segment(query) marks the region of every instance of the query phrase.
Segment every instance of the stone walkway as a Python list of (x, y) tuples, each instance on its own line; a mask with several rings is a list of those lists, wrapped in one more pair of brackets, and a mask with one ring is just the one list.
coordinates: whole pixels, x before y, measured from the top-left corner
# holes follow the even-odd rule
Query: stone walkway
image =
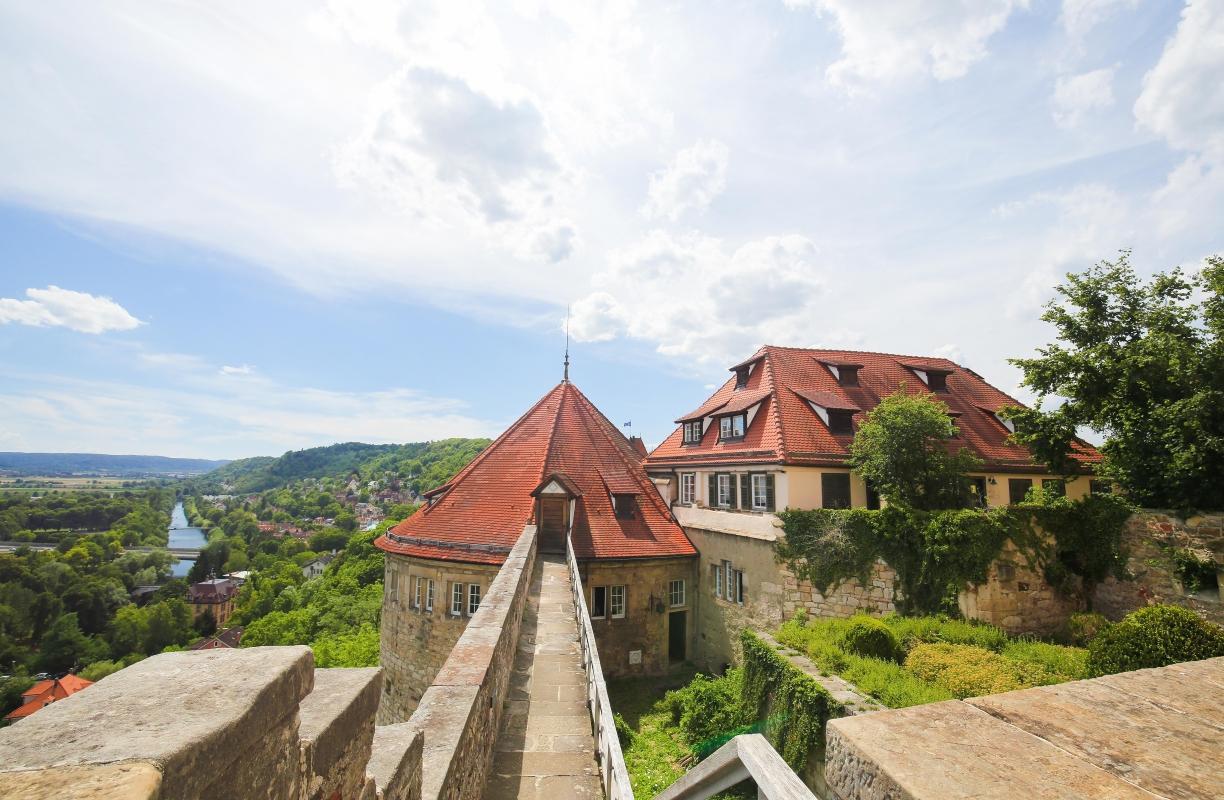
[(540, 555), (522, 622), (517, 656), (503, 715), (492, 769), (483, 793), (486, 800), (526, 799), (599, 798), (603, 796), (594, 750), (590, 716), (585, 703), (586, 679), (580, 648), (576, 614), (571, 593), (571, 582), (564, 555)]

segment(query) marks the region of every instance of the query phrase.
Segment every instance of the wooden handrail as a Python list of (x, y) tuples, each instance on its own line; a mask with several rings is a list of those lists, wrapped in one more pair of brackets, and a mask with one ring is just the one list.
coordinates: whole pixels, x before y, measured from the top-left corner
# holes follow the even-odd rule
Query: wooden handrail
[(569, 536), (566, 537), (566, 557), (571, 579), (571, 586), (579, 629), (579, 636), (587, 682), (587, 703), (590, 714), (603, 787), (606, 800), (634, 800), (632, 789), (615, 725), (592, 626), (587, 609), (579, 571)]
[(749, 778), (756, 783), (759, 800), (818, 800), (765, 738), (759, 734), (742, 734), (732, 739), (654, 798), (654, 800), (705, 800)]

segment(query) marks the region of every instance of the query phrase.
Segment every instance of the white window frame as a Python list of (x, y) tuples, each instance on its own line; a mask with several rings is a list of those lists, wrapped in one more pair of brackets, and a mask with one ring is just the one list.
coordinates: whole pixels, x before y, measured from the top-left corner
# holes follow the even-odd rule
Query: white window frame
[(690, 473), (681, 473), (680, 480), (680, 502), (687, 504), (695, 504), (697, 501), (697, 496), (696, 485), (697, 487), (696, 473), (688, 472)]
[(464, 605), (464, 583), (457, 582), (452, 582), (451, 603), (450, 614), (453, 616), (462, 616)]
[(732, 475), (728, 473), (716, 473), (717, 506), (723, 508), (729, 508), (732, 504), (734, 488), (732, 486)]
[(677, 579), (669, 582), (669, 588), (668, 592), (669, 598), (669, 605), (673, 608), (682, 607), (686, 605), (686, 588), (684, 579)]
[(714, 585), (713, 590), (715, 597), (720, 598), (723, 596), (723, 583), (724, 564), (712, 564), (714, 576)]
[[(590, 609), (590, 615), (592, 619), (605, 619), (607, 615), (608, 603), (608, 586), (591, 586)], [(604, 600), (603, 605), (603, 609), (600, 613), (596, 613), (596, 591), (602, 591)]]
[(698, 420), (694, 422), (685, 422), (683, 430), (683, 443), (688, 444), (700, 443), (703, 431), (703, 420)]
[(738, 569), (733, 570), (734, 579), (734, 583), (729, 591), (728, 600), (739, 605), (744, 605), (744, 588), (743, 571)]
[(435, 584), (433, 579), (427, 579), (425, 612), (432, 612), (434, 608)]
[(720, 417), (720, 424), (719, 437), (724, 440), (731, 438), (731, 416)]
[(734, 585), (734, 576), (735, 570), (731, 561), (724, 561), (723, 566), (725, 574), (724, 583), (726, 589), (724, 597), (727, 599), (732, 599), (732, 588)]
[(625, 585), (614, 585), (609, 587), (608, 600), (608, 608), (609, 614), (612, 619), (623, 619), (626, 615), (626, 609), (627, 605), (626, 601), (627, 593)]
[(467, 612), (469, 616), (474, 615), (479, 608), (481, 597), (481, 588), (480, 584), (473, 583), (468, 585), (468, 597)]
[(413, 586), (413, 598), (411, 607), (418, 610), (422, 607), (424, 583), (424, 578), (420, 576), (415, 576)]
[(753, 510), (767, 510), (768, 506), (768, 486), (767, 475), (763, 474), (753, 474), (750, 476), (751, 484), (751, 501)]

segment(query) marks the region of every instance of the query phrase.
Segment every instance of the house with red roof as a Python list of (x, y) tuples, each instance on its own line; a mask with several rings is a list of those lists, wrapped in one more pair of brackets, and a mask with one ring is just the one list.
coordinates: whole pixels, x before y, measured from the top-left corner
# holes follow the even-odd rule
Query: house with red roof
[(187, 593), (187, 602), (191, 609), (193, 621), (206, 612), (211, 612), (218, 628), (224, 626), (234, 611), (238, 592), (238, 582), (229, 578), (210, 578), (210, 579), (189, 585)]
[(5, 716), (6, 720), (17, 721), (33, 714), (52, 703), (65, 698), (92, 685), (92, 681), (83, 679), (73, 674), (68, 674), (58, 678), (38, 681), (22, 694), (22, 705)]
[(606, 675), (658, 674), (689, 658), (695, 637), (692, 615), (697, 551), (643, 468), (643, 452), (612, 423), (567, 379), (547, 393), (447, 484), (425, 492), (425, 505), (374, 542), (387, 553), (380, 656), (387, 687), (379, 722), (406, 719), (446, 658), (511, 549), (528, 525), (535, 527), (541, 554), (564, 554), (567, 539), (572, 543)]
[[(992, 507), (1018, 502), (1035, 485), (1075, 498), (1108, 488), (1086, 476), (1065, 482), (1009, 438), (1014, 428), (999, 412), (1020, 402), (987, 383), (980, 375), (947, 359), (866, 352), (763, 346), (749, 358), (730, 367), (731, 377), (702, 404), (675, 419), (676, 428), (645, 460), (646, 469), (701, 555), (703, 585), (697, 607), (699, 664), (714, 669), (734, 659), (739, 629), (748, 624), (769, 630), (802, 608), (810, 613), (846, 616), (858, 610), (881, 614), (892, 610), (891, 570), (880, 563), (870, 586), (844, 585), (825, 598), (778, 565), (772, 550), (779, 533), (774, 512), (786, 508), (880, 508), (881, 497), (846, 465), (854, 434), (864, 418), (883, 398), (899, 391), (930, 394), (945, 403), (958, 431), (955, 443), (980, 458), (983, 469), (972, 477), (970, 504)], [(1076, 451), (1087, 474), (1101, 454), (1082, 442)]]

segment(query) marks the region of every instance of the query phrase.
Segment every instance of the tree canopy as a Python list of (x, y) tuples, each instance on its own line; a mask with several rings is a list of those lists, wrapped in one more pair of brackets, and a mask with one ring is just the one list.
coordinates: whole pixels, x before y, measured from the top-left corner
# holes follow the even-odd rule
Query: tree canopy
[[(1069, 275), (1041, 317), (1055, 327), (1058, 341), (1039, 349), (1036, 357), (1011, 360), (1024, 371), (1024, 384), (1041, 398), (1034, 409), (1012, 409), (1007, 413), (1016, 425), (1016, 439), (1053, 468), (1070, 476), (1080, 469), (1072, 455), (1076, 429), (1087, 427), (1105, 434), (1103, 474), (1119, 483), (1136, 504), (1151, 507), (1181, 509), (1224, 509), (1224, 352), (1224, 257), (1211, 256), (1198, 276), (1175, 269), (1142, 281), (1130, 262), (1130, 253), (1123, 251), (1114, 261), (1102, 261), (1083, 273)], [(1060, 406), (1046, 401), (1064, 399)]]

